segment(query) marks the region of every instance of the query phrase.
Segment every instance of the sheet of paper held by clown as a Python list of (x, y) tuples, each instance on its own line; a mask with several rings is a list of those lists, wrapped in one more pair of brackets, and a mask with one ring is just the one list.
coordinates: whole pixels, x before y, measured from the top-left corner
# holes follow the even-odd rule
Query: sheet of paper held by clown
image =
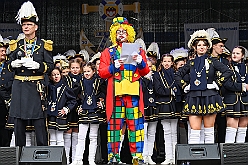
[(120, 59), (123, 60), (124, 64), (128, 64), (137, 65), (136, 61), (133, 60), (133, 55), (138, 55), (139, 49), (140, 48), (139, 44), (135, 43), (123, 43), (122, 45), (121, 56), (120, 54)]

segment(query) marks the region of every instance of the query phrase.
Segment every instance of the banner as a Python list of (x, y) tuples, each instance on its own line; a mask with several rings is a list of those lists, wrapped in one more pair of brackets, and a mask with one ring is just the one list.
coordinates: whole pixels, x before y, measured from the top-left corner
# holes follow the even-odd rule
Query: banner
[(0, 33), (4, 39), (5, 38), (11, 36), (12, 38), (10, 39), (16, 39), (20, 32), (21, 33), (22, 31), (21, 26), (15, 23), (0, 23)]
[(204, 29), (205, 30), (209, 28), (215, 28), (221, 39), (222, 38), (226, 38), (228, 39), (226, 43), (225, 44), (227, 48), (228, 48), (231, 52), (234, 47), (239, 45), (239, 23), (237, 22), (229, 22), (225, 23), (206, 23), (188, 24), (184, 24), (185, 45), (185, 48), (189, 48), (187, 46), (188, 40), (189, 42), (190, 37), (194, 32), (195, 31)]

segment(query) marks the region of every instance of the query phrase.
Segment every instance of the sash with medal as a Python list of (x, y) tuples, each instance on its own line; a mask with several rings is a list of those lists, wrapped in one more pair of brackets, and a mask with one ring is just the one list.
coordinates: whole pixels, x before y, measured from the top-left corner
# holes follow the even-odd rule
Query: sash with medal
[(191, 66), (190, 73), (190, 90), (206, 90), (207, 88), (207, 78), (206, 73), (205, 58), (206, 60), (208, 56), (206, 53), (205, 55), (198, 57), (198, 54), (191, 64), (192, 65), (193, 63), (193, 66)]

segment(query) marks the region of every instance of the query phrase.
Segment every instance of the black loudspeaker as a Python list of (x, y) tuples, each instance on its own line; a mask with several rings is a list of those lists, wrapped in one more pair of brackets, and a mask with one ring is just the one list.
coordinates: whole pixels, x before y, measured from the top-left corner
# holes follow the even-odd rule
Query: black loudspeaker
[(176, 164), (179, 165), (220, 165), (220, 157), (218, 144), (177, 144), (176, 149)]
[(221, 164), (224, 165), (234, 164), (237, 165), (248, 165), (248, 143), (221, 143), (220, 146)]
[(31, 147), (23, 147), (22, 152), (20, 158), (19, 164), (22, 165), (67, 165), (66, 155), (65, 154), (65, 150), (63, 146), (33, 146)]
[(17, 165), (19, 164), (20, 152), (20, 148), (18, 147), (0, 147), (0, 165)]

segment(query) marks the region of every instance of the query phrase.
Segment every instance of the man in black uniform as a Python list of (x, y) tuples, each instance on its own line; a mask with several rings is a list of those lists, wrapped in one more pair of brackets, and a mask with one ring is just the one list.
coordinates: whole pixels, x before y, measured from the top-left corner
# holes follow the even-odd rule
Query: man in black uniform
[(13, 80), (13, 73), (9, 72), (7, 68), (6, 51), (8, 47), (8, 41), (10, 40), (6, 39), (4, 40), (0, 34), (0, 147), (8, 147), (10, 144), (12, 131), (5, 129), (5, 127), (7, 120), (9, 103), (10, 103), (11, 88)]
[(42, 103), (42, 99), (44, 99), (42, 94), (44, 91), (43, 86), (44, 74), (50, 72), (53, 68), (53, 63), (51, 51), (52, 51), (52, 41), (48, 40), (41, 40), (36, 37), (36, 32), (38, 28), (38, 17), (36, 13), (32, 3), (28, 1), (24, 3), (18, 13), (17, 17), (18, 23), (22, 26), (22, 30), (25, 35), (25, 38), (20, 40), (14, 40), (10, 41), (10, 52), (11, 50), (10, 59), (9, 70), (15, 73), (12, 89), (12, 99), (10, 107), (10, 116), (14, 118), (14, 126), (15, 138), (16, 146), (25, 146), (26, 139), (25, 132), (27, 121), (31, 121), (35, 128), (37, 146), (47, 145), (47, 137), (46, 128)]
[[(212, 48), (210, 49), (211, 57), (214, 58), (218, 58), (219, 61), (226, 65), (230, 64), (229, 63), (229, 62), (224, 56), (225, 44), (227, 40), (226, 38), (220, 38), (219, 35), (214, 28), (210, 28), (207, 30), (210, 35), (212, 44)], [(218, 113), (216, 118), (215, 123), (217, 131), (217, 135), (216, 140), (217, 143), (225, 143), (226, 125), (226, 116), (222, 116), (221, 113)], [(221, 76), (219, 71), (216, 73), (218, 78), (222, 77)], [(219, 80), (217, 80), (218, 85), (220, 85)], [(223, 98), (223, 94), (221, 91), (220, 93), (222, 96)]]

